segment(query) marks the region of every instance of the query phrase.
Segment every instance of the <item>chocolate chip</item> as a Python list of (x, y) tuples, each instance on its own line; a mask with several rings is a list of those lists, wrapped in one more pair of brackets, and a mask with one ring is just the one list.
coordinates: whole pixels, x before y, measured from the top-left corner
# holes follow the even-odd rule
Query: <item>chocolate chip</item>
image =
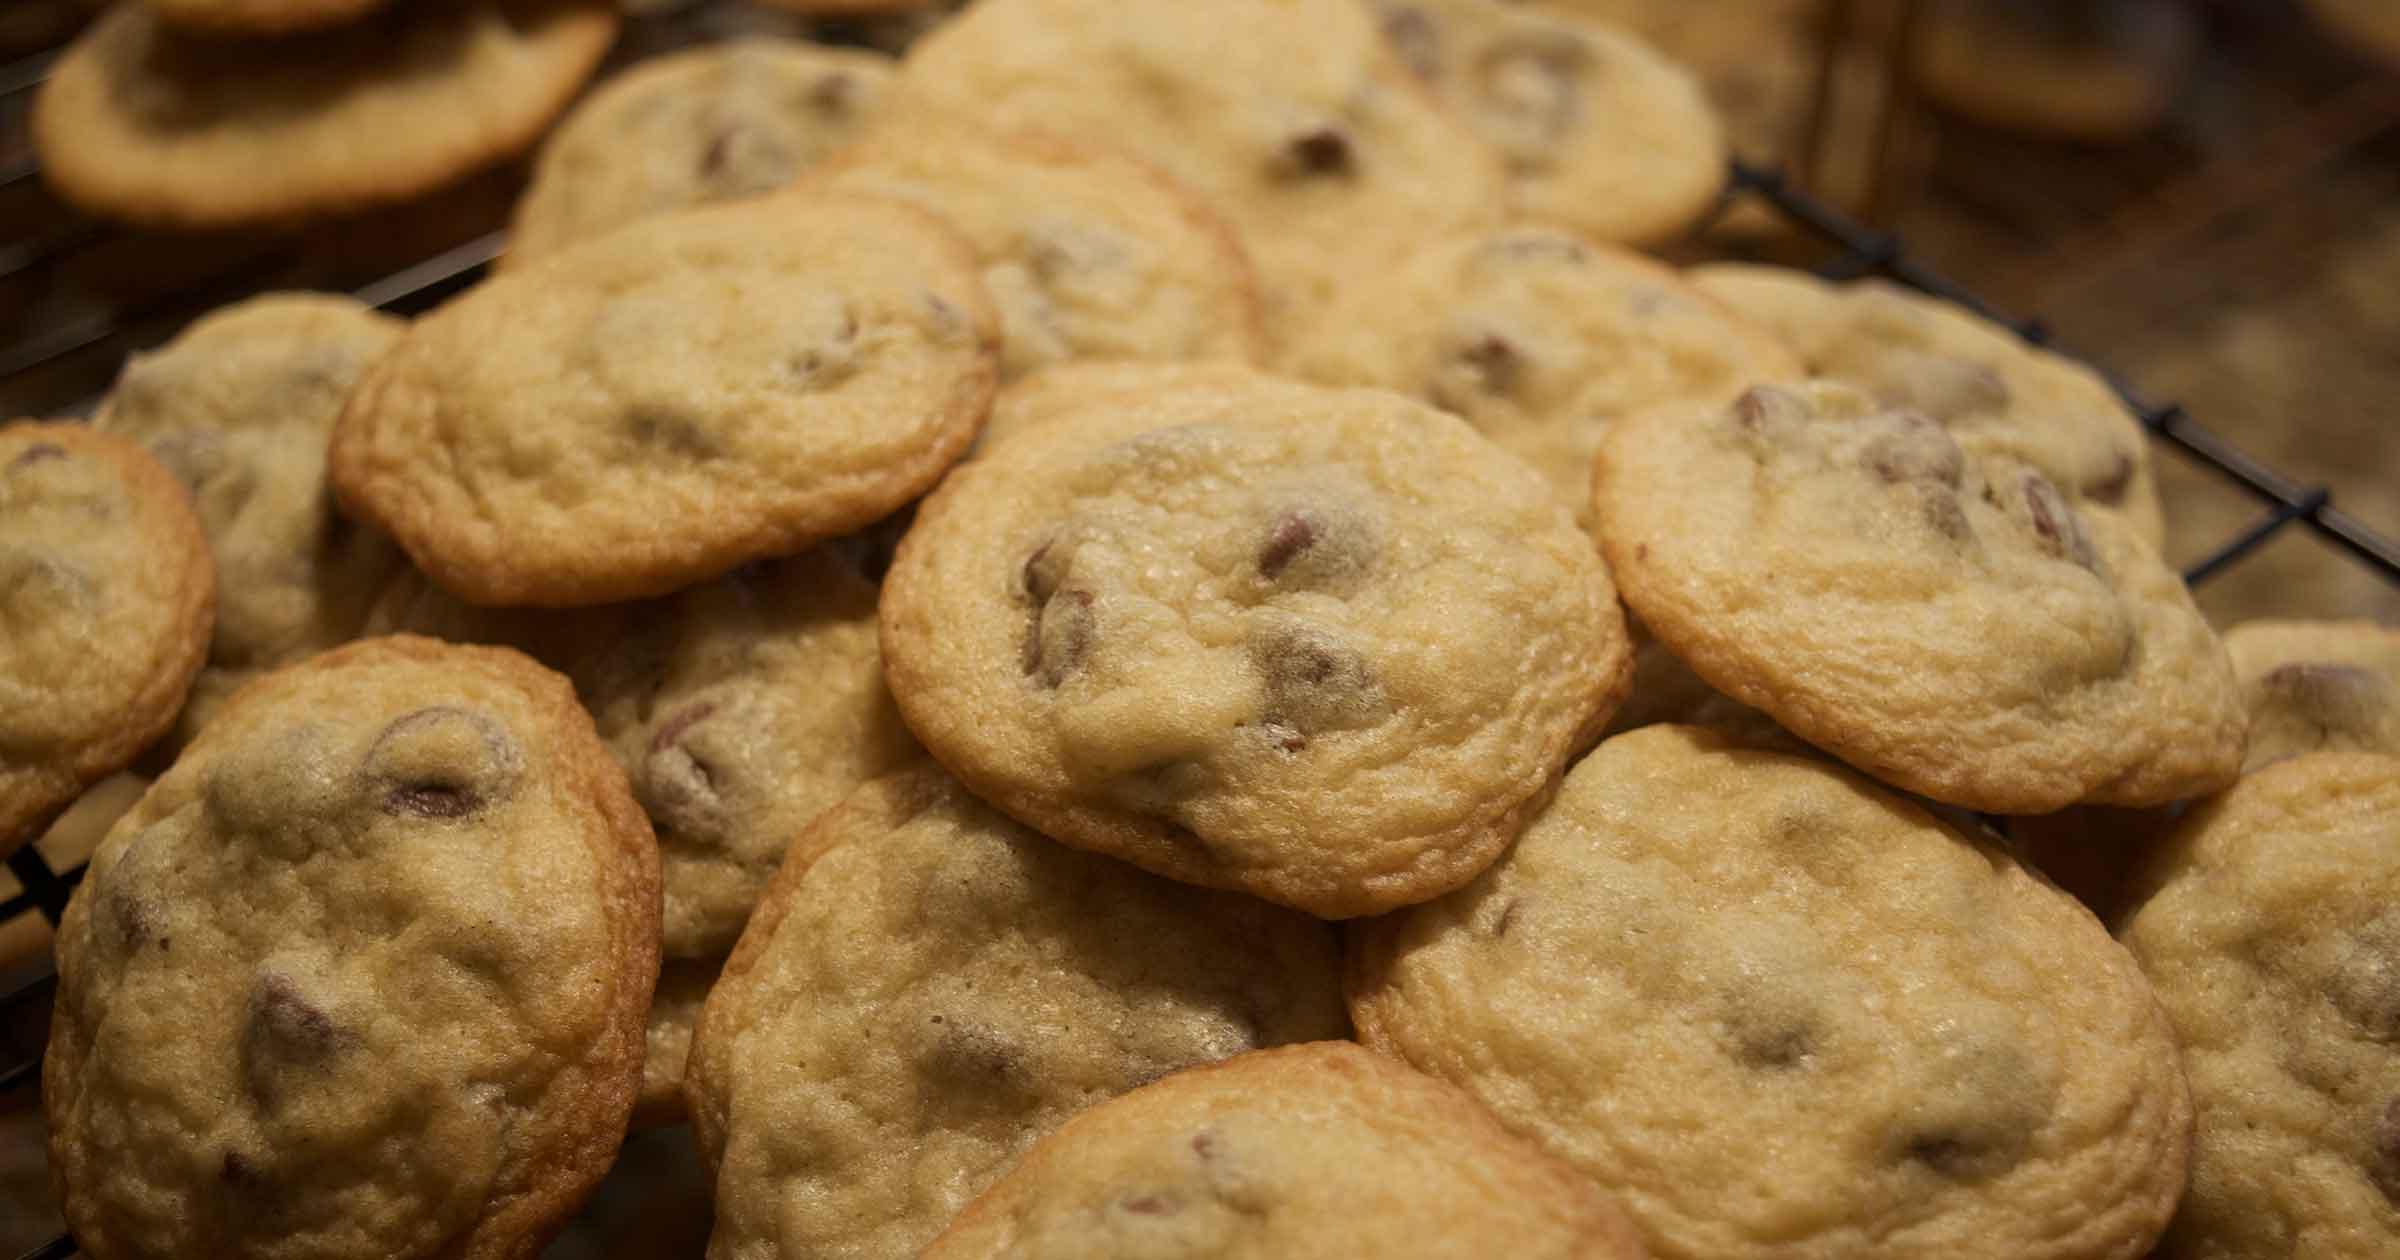
[(677, 743), (685, 732), (714, 713), (717, 707), (715, 703), (704, 701), (687, 706), (670, 717), (658, 727), (648, 746), (647, 753), (653, 756)]
[(1121, 1200), (1119, 1205), (1122, 1210), (1130, 1214), (1149, 1216), (1163, 1216), (1174, 1215), (1179, 1209), (1178, 1204), (1171, 1198), (1163, 1194), (1154, 1193), (1135, 1196)]
[(1057, 536), (1044, 539), (1028, 556), (1020, 570), (1020, 580), (1024, 593), (1037, 602), (1045, 602), (1053, 595), (1064, 573), (1066, 556)]
[(37, 442), (26, 448), (12, 459), (7, 469), (12, 472), (45, 460), (66, 458), (67, 452), (64, 447), (51, 442)]
[(263, 1050), (285, 1063), (310, 1063), (328, 1057), (346, 1037), (327, 1012), (307, 999), (295, 981), (278, 971), (261, 972), (250, 999), (246, 1036), (253, 1053)]
[(633, 441), (656, 452), (697, 460), (713, 459), (724, 455), (722, 443), (695, 418), (657, 409), (636, 409), (625, 416), (624, 430)]
[(2336, 733), (2371, 737), (2400, 699), (2391, 681), (2369, 669), (2329, 662), (2298, 662), (2274, 668), (2261, 677), (2259, 685), (2265, 696), (2294, 711), (2330, 735)]
[(447, 820), (465, 817), (476, 809), (478, 804), (470, 792), (460, 785), (431, 782), (396, 785), (386, 796), (384, 806), (385, 812), (439, 820)]
[(1313, 546), (1317, 539), (1319, 528), (1304, 511), (1288, 510), (1276, 518), (1257, 556), (1257, 566), (1262, 576), (1272, 580), (1282, 575), (1292, 561)]
[(844, 72), (833, 72), (822, 77), (813, 85), (808, 94), (809, 104), (818, 111), (836, 117), (847, 116), (855, 108), (858, 92), (857, 83), (853, 76)]
[(1785, 389), (1764, 385), (1751, 387), (1736, 399), (1732, 408), (1732, 414), (1737, 425), (1744, 430), (1764, 436), (1773, 436), (1777, 430), (1802, 423), (1808, 414), (1807, 404), (1798, 396)]
[(701, 161), (701, 172), (703, 176), (712, 178), (721, 174), (730, 158), (735, 135), (732, 131), (719, 131), (704, 149)]
[(1498, 334), (1486, 332), (1466, 342), (1454, 352), (1454, 357), (1468, 370), (1477, 389), (1488, 395), (1501, 395), (1512, 391), (1518, 379), (1522, 362), (1521, 355), (1515, 345)]
[(2115, 506), (2123, 503), (2130, 488), (2136, 468), (2136, 462), (2131, 454), (2120, 451), (2114, 457), (2108, 473), (2085, 487), (2086, 496), (2105, 505)]
[(1431, 82), (1438, 79), (1440, 66), (1437, 31), (1434, 21), (1421, 9), (1407, 5), (1388, 5), (1383, 9), (1382, 26), (1385, 38), (1404, 63), (1421, 79)]
[(1059, 591), (1042, 606), (1025, 643), (1024, 672), (1047, 688), (1055, 688), (1080, 667), (1092, 649), (1095, 636), (1094, 596), (1086, 590)]
[(1308, 736), (1335, 730), (1359, 729), (1377, 722), (1388, 712), (1388, 703), (1375, 673), (1361, 654), (1342, 645), (1322, 631), (1296, 623), (1273, 627), (1252, 640), (1250, 657), (1262, 680), (1266, 696), (1264, 722)]
[(1870, 441), (1864, 449), (1865, 464), (1882, 480), (1892, 483), (1919, 483), (1956, 489), (1962, 483), (1965, 466), (1964, 452), (1938, 423), (1915, 413), (1902, 411), (1886, 414), (1877, 421), (1888, 430)]
[(1026, 1052), (1000, 1030), (955, 1017), (942, 1025), (941, 1030), (925, 1043), (916, 1059), (919, 1072), (928, 1079), (976, 1095), (980, 1101), (996, 1102), (1034, 1087)]
[(370, 774), (383, 784), (379, 805), (387, 815), (433, 821), (452, 821), (476, 814), (513, 788), (522, 759), (515, 743), (490, 717), (453, 706), (430, 706), (394, 720), (379, 736), (365, 759)]
[(637, 801), (661, 833), (688, 843), (718, 841), (725, 835), (727, 812), (718, 783), (719, 771), (693, 749), (687, 733), (716, 714), (720, 708), (713, 700), (689, 704), (659, 725), (632, 780)]
[(1284, 147), (1284, 163), (1293, 173), (1310, 176), (1348, 174), (1354, 170), (1355, 157), (1350, 139), (1344, 131), (1331, 126), (1318, 126), (1304, 131), (1291, 138)]
[(1191, 1146), (1195, 1155), (1205, 1162), (1215, 1161), (1221, 1153), (1220, 1144), (1213, 1132), (1205, 1130), (1195, 1134), (1191, 1140)]
[(2386, 1103), (2374, 1120), (2370, 1138), (2370, 1153), (2367, 1171), (2369, 1178), (2386, 1199), (2395, 1206), (2400, 1206), (2400, 1099), (2394, 1099)]
[(2091, 571), (2097, 568), (2097, 557), (2082, 522), (2053, 485), (2038, 473), (2025, 472), (2020, 483), (2032, 524), (2045, 549), (2051, 554)]
[(1503, 908), (1493, 926), (1492, 935), (1495, 940), (1506, 939), (1522, 906), (1522, 899), (1512, 897)]

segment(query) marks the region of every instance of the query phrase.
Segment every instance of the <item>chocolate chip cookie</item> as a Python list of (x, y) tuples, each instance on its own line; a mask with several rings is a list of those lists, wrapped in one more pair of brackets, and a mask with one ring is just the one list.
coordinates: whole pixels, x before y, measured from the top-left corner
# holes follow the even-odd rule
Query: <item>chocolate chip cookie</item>
[(2229, 661), (2181, 582), (2115, 513), (2082, 510), (2040, 470), (2004, 455), (1975, 455), (1937, 421), (1839, 384), (1753, 388), (1729, 407), (1671, 407), (1639, 414), (1612, 427), (1602, 450), (1597, 490), (1601, 540), (1631, 608), (1701, 678), (1815, 745), (1892, 784), (1949, 804), (1996, 813), (2044, 813), (2078, 803), (2151, 806), (2220, 789), (2239, 771), (2246, 720)]
[(131, 442), (78, 425), (25, 422), (0, 425), (0, 855), (28, 841), (89, 785), (123, 768), (169, 729), (206, 657), (216, 601), (215, 570), (189, 496), (169, 472)]
[(515, 653), (399, 637), (364, 641), (274, 672), (247, 687), (105, 839), (60, 926), (58, 994), (42, 1087), (56, 1180), (81, 1252), (92, 1257), (357, 1255), (532, 1257), (602, 1175), (619, 1144), (640, 1074), (642, 1017), (657, 973), (657, 854), (647, 825), (566, 682)]
[(1363, 1042), (1467, 1088), (1511, 1129), (1598, 1179), (1634, 1218), (1654, 1256), (1722, 1259), (1951, 1256), (2014, 1260), (2132, 1260), (2147, 1253), (2182, 1192), (2193, 1115), (2168, 1025), (2132, 960), (2085, 911), (2007, 857), (1855, 774), (1820, 760), (1759, 752), (1694, 727), (1654, 726), (1610, 739), (1572, 771), (1557, 798), (1497, 865), (1462, 892), (1358, 927), (1351, 938), (1352, 1008)]
[(868, 525), (924, 492), (971, 443), (996, 385), (998, 326), (969, 245), (922, 210), (883, 199), (827, 195), (756, 200), (694, 209), (642, 222), (509, 271), (420, 320), (359, 384), (333, 436), (330, 476), (345, 505), (395, 536), (422, 570), (476, 604), (578, 606), (653, 596)]
[(1359, 1257), (1491, 1256), (1631, 1260), (1645, 1254), (1622, 1215), (1594, 1183), (1502, 1129), (1470, 1096), (1344, 1041), (1248, 1053), (1215, 1066), (1188, 1069), (1082, 1113), (1041, 1141), (921, 1254), (927, 1260), (1205, 1257), (1313, 1260)]
[(911, 730), (967, 786), (1046, 834), (1190, 883), (1241, 890), (1330, 918), (1381, 912), (1460, 886), (1497, 856), (1620, 698), (1629, 654), (1607, 569), (1538, 475), (1452, 417), (1382, 391), (1325, 389), (1267, 380), (1108, 397), (1015, 434), (960, 469), (923, 505), (886, 582), (880, 616), (887, 676)]
[(2400, 630), (2365, 621), (2325, 622), (2259, 620), (2236, 625), (2223, 636), (2251, 717), (2245, 772), (2309, 751), (2355, 751), (2400, 756)]
[(1263, 1047), (1344, 1036), (1334, 936), (1324, 925), (1245, 897), (1182, 888), (1102, 857), (1075, 852), (1007, 821), (930, 766), (870, 783), (800, 836), (707, 1003), (692, 1051), (688, 1092), (702, 1152), (716, 1170), (715, 1256), (911, 1257), (1033, 1141), (1077, 1111), (1177, 1070)]

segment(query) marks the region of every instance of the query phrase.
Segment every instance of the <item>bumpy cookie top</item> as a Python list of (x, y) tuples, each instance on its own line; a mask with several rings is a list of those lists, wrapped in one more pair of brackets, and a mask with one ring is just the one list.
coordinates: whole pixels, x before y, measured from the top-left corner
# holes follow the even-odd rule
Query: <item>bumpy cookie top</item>
[(1633, 1260), (1644, 1253), (1626, 1222), (1596, 1184), (1500, 1128), (1480, 1105), (1456, 1089), (1347, 1042), (1327, 1042), (1249, 1053), (1216, 1066), (1188, 1069), (1081, 1114), (1038, 1143), (923, 1253), (924, 1260), (1101, 1260), (1318, 1259), (1478, 1255), (1589, 1260)]
[(65, 1215), (93, 1256), (530, 1256), (602, 1174), (621, 1139), (641, 1066), (641, 1021), (657, 970), (657, 865), (649, 830), (565, 681), (512, 652), (397, 638), (368, 640), (275, 672), (248, 686), (104, 841), (60, 928), (60, 984), (43, 1086)]
[(812, 826), (794, 848), (705, 1007), (686, 1085), (702, 1150), (717, 1170), (715, 1256), (910, 1257), (1033, 1141), (1075, 1112), (1173, 1071), (1271, 1045), (1344, 1036), (1334, 937), (1323, 925), (1244, 897), (1184, 889), (1110, 860), (1058, 846), (990, 811), (931, 766), (871, 783)]
[(923, 506), (885, 585), (881, 624), (887, 672), (904, 716), (925, 746), (979, 793), (1050, 835), (1191, 883), (1239, 889), (1332, 918), (1377, 912), (1456, 888), (1493, 859), (1620, 697), (1629, 654), (1606, 568), (1537, 475), (1455, 419), (1382, 391), (1324, 389), (1267, 380), (1110, 396), (1017, 433), (960, 470)]
[(283, 34), (352, 21), (382, 6), (387, 0), (141, 0), (168, 23), (200, 32), (234, 37)]
[(507, 272), (424, 318), (364, 378), (334, 434), (331, 479), (346, 504), (390, 531), (432, 578), (477, 604), (584, 605), (665, 593), (763, 556), (784, 554), (872, 522), (923, 492), (970, 444), (995, 388), (998, 328), (969, 247), (930, 215), (888, 199), (833, 196), (782, 197), (694, 209), (642, 222)]
[(2303, 753), (2318, 751), (2358, 751), (2400, 756), (2400, 630), (2366, 621), (2330, 622), (2258, 620), (2235, 626), (2224, 637), (2251, 717), (2245, 771)]
[(1613, 738), (1584, 760), (1507, 857), (1465, 891), (1361, 927), (1352, 939), (1353, 1010), (1363, 1040), (1468, 1088), (1514, 1130), (1599, 1179), (1634, 1217), (1655, 1256), (1696, 1259), (1960, 1256), (2004, 1260), (2133, 1260), (2158, 1236), (2183, 1186), (2192, 1115), (2170, 1031), (2133, 962), (2085, 911), (1992, 846), (1973, 842), (1855, 774), (1821, 761), (1753, 751), (1693, 727), (1654, 726)]
[(615, 8), (598, 0), (408, 0), (359, 22), (325, 32), (269, 42), (196, 38), (175, 34), (146, 3), (122, 3), (95, 22), (54, 66), (36, 102), (31, 123), (47, 180), (79, 205), (120, 218), (180, 228), (222, 227), (336, 212), (407, 198), (530, 145), (603, 57), (618, 27)]
[(984, 281), (1001, 313), (1004, 335), (1003, 376), (1013, 378), (1043, 366), (1076, 359), (1223, 359), (1254, 362), (1264, 354), (1264, 333), (1256, 285), (1247, 259), (1228, 227), (1185, 189), (1139, 163), (1108, 151), (1028, 134), (989, 133), (954, 119), (921, 117), (884, 130), (834, 159), (819, 187), (907, 200), (947, 219), (973, 243), (982, 261)]
[(171, 474), (131, 443), (78, 425), (19, 422), (0, 426), (0, 854), (15, 849), (90, 784), (123, 767), (168, 729), (205, 658), (215, 603), (215, 571), (189, 496)]
[(2079, 801), (2150, 806), (2216, 789), (2238, 771), (2246, 722), (2228, 658), (2180, 582), (2114, 513), (2082, 512), (2041, 472), (2007, 457), (1972, 457), (1945, 428), (1916, 411), (1887, 409), (1847, 386), (1757, 387), (1728, 407), (1664, 407), (1618, 423), (1604, 445), (1597, 492), (1602, 541), (1633, 610), (1701, 678), (1815, 744), (1886, 781), (1950, 804), (2003, 813), (2045, 813)]
[(1286, 371), (1334, 384), (1373, 385), (1420, 397), (1457, 414), (1549, 476), (1563, 502), (1590, 526), (1592, 464), (1602, 435), (1614, 418), (1645, 407), (1673, 401), (1728, 402), (1750, 384), (1801, 379), (1800, 364), (1776, 340), (1682, 282), (1673, 270), (1628, 251), (1597, 245), (1556, 229), (1523, 225), (1423, 242), (1395, 269), (1359, 278), (1322, 322), (1282, 356)]
[(2123, 937), (2149, 976), (2180, 1040), (2199, 1120), (2190, 1190), (2159, 1254), (2177, 1260), (2362, 1260), (2400, 1251), (2400, 909), (2400, 758), (2344, 752), (2303, 755), (2262, 769), (2185, 820), (2151, 877), (2158, 890), (2135, 914)]
[(514, 265), (654, 213), (777, 190), (859, 133), (895, 71), (891, 58), (864, 50), (825, 47), (800, 41), (756, 38), (703, 47), (646, 61), (604, 83), (570, 113), (543, 146), (530, 184), (516, 211), (506, 263)]
[(1386, 47), (1359, 0), (1221, 0), (1202, 6), (1182, 0), (981, 0), (913, 48), (902, 77), (910, 101), (1006, 127), (1042, 130), (1126, 149), (1191, 185), (1235, 225), (1264, 282), (1271, 331), (1307, 317), (1343, 285), (1386, 261), (1415, 237), (1483, 220), (1503, 203), (1500, 163), (1468, 132), (1443, 114)]
[(1605, 240), (1646, 243), (1669, 237), (1711, 205), (1724, 181), (1728, 153), (1723, 130), (1696, 77), (1626, 30), (1576, 16), (1493, 0), (1373, 0), (1387, 38), (1413, 71), (1507, 164), (1511, 206), (1516, 212), (1565, 224)]

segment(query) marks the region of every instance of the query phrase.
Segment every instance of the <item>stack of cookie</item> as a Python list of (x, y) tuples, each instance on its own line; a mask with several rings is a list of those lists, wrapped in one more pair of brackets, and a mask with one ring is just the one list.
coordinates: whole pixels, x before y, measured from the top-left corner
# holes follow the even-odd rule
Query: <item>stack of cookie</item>
[[(12, 425), (0, 441), (2, 604), (0, 747), (0, 826), (12, 840), (144, 750), (158, 778), (103, 839), (65, 921), (45, 1096), (64, 1211), (89, 1255), (532, 1255), (590, 1195), (631, 1126), (688, 1121), (713, 1191), (712, 1257), (978, 1255), (2144, 1256), (2371, 1254), (2400, 1236), (2383, 884), (2400, 783), (2400, 661), (2376, 632), (2284, 632), (2240, 669), (2156, 554), (2161, 515), (2140, 431), (2096, 376), (1933, 300), (1758, 268), (1678, 270), (1630, 251), (1701, 212), (1722, 162), (1716, 127), (1687, 76), (1611, 27), (1497, 0), (983, 0), (904, 58), (762, 41), (681, 53), (603, 84), (544, 149), (499, 274), (410, 325), (340, 300), (281, 294), (220, 313), (130, 366), (91, 427)], [(2125, 941), (1986, 830), (1974, 813), (2026, 816), (2137, 903)]]

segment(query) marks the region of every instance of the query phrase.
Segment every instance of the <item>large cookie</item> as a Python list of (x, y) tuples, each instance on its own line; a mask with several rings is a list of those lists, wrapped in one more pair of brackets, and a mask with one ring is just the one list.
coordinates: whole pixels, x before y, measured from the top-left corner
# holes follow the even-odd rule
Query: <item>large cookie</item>
[(715, 1170), (717, 1218), (712, 1257), (776, 1255), (907, 1260), (1035, 1139), (1075, 1112), (1176, 1070), (1268, 1046), (1344, 1036), (1335, 941), (1325, 926), (1244, 897), (1182, 888), (1107, 859), (1070, 850), (1005, 820), (929, 766), (867, 785), (800, 836), (707, 1003), (686, 1082), (702, 1153)]
[(1606, 568), (1537, 475), (1454, 418), (1381, 391), (1324, 389), (1265, 379), (1109, 397), (1018, 432), (960, 469), (923, 505), (886, 582), (881, 613), (886, 671), (907, 723), (930, 751), (978, 793), (1049, 835), (1191, 883), (1239, 889), (1331, 918), (1379, 912), (1460, 886), (1499, 854), (1620, 696), (1629, 652)]
[(216, 598), (215, 570), (189, 496), (171, 474), (130, 442), (79, 425), (20, 422), (0, 426), (0, 854), (15, 850), (91, 784), (123, 768), (169, 729), (206, 657)]
[(2151, 875), (2156, 891), (2135, 914), (2123, 938), (2149, 976), (2181, 1042), (2198, 1118), (2190, 1188), (2158, 1254), (2164, 1260), (2361, 1260), (2400, 1254), (2400, 909), (2400, 758), (2344, 752), (2303, 755), (2262, 769), (2184, 821)]
[(31, 126), (46, 178), (64, 197), (92, 211), (149, 225), (189, 229), (230, 227), (348, 211), (411, 198), (530, 146), (598, 64), (618, 28), (615, 8), (598, 0), (407, 0), (352, 26), (276, 41), (205, 39), (171, 32), (145, 3), (123, 3), (101, 18), (57, 61), (35, 102)]
[(2322, 751), (2374, 752), (2400, 757), (2400, 630), (2366, 621), (2328, 622), (2258, 620), (2235, 626), (2223, 636), (2251, 717), (2245, 772), (2303, 753)]
[(1660, 1258), (1843, 1260), (1937, 1256), (2005, 1260), (2134, 1260), (2158, 1237), (2182, 1189), (2193, 1115), (2168, 1025), (2132, 961), (2078, 905), (2005, 856), (1854, 774), (1818, 760), (1758, 752), (1695, 728), (1657, 725), (1613, 738), (1578, 765), (1552, 804), (1499, 864), (1465, 891), (1358, 927), (1351, 940), (1352, 1006), (1364, 1042), (1465, 1087), (1520, 1133), (1610, 1187)]
[(1730, 407), (1668, 407), (1616, 424), (1603, 447), (1597, 490), (1601, 540), (1632, 610), (1702, 679), (1816, 745), (1888, 782), (1946, 803), (1998, 813), (2045, 813), (2077, 802), (2149, 806), (2216, 790), (2238, 772), (2246, 721), (2228, 659), (2180, 581), (2114, 513), (2081, 511), (2044, 474), (2004, 456), (1971, 456), (1946, 428), (1913, 410), (1890, 410), (1845, 385), (1753, 388)]
[(191, 1256), (532, 1257), (600, 1177), (620, 1143), (641, 1067), (641, 1022), (657, 970), (657, 855), (647, 825), (565, 681), (514, 653), (402, 637), (368, 640), (277, 671), (247, 687), (106, 838), (60, 927), (60, 982), (43, 1086), (57, 1185), (83, 1254), (97, 1258)]
[(895, 70), (892, 59), (869, 51), (816, 45), (801, 41), (755, 38), (702, 47), (649, 60), (605, 82), (568, 114), (540, 151), (530, 184), (516, 210), (505, 264), (514, 265), (652, 214), (779, 189), (860, 133)]
[(1500, 1128), (1483, 1108), (1458, 1090), (1343, 1041), (1248, 1053), (1219, 1065), (1188, 1069), (1083, 1113), (1040, 1142), (922, 1253), (923, 1260), (1067, 1260), (1071, 1258), (1275, 1260), (1503, 1256), (1518, 1260), (1632, 1260), (1645, 1254), (1624, 1219), (1594, 1183)]
[(393, 534), (426, 573), (467, 600), (485, 604), (585, 605), (657, 595), (869, 524), (924, 492), (971, 443), (995, 386), (998, 328), (969, 247), (930, 215), (893, 201), (847, 196), (792, 196), (699, 208), (646, 221), (512, 270), (420, 320), (356, 389), (331, 445), (332, 482), (346, 505)]

